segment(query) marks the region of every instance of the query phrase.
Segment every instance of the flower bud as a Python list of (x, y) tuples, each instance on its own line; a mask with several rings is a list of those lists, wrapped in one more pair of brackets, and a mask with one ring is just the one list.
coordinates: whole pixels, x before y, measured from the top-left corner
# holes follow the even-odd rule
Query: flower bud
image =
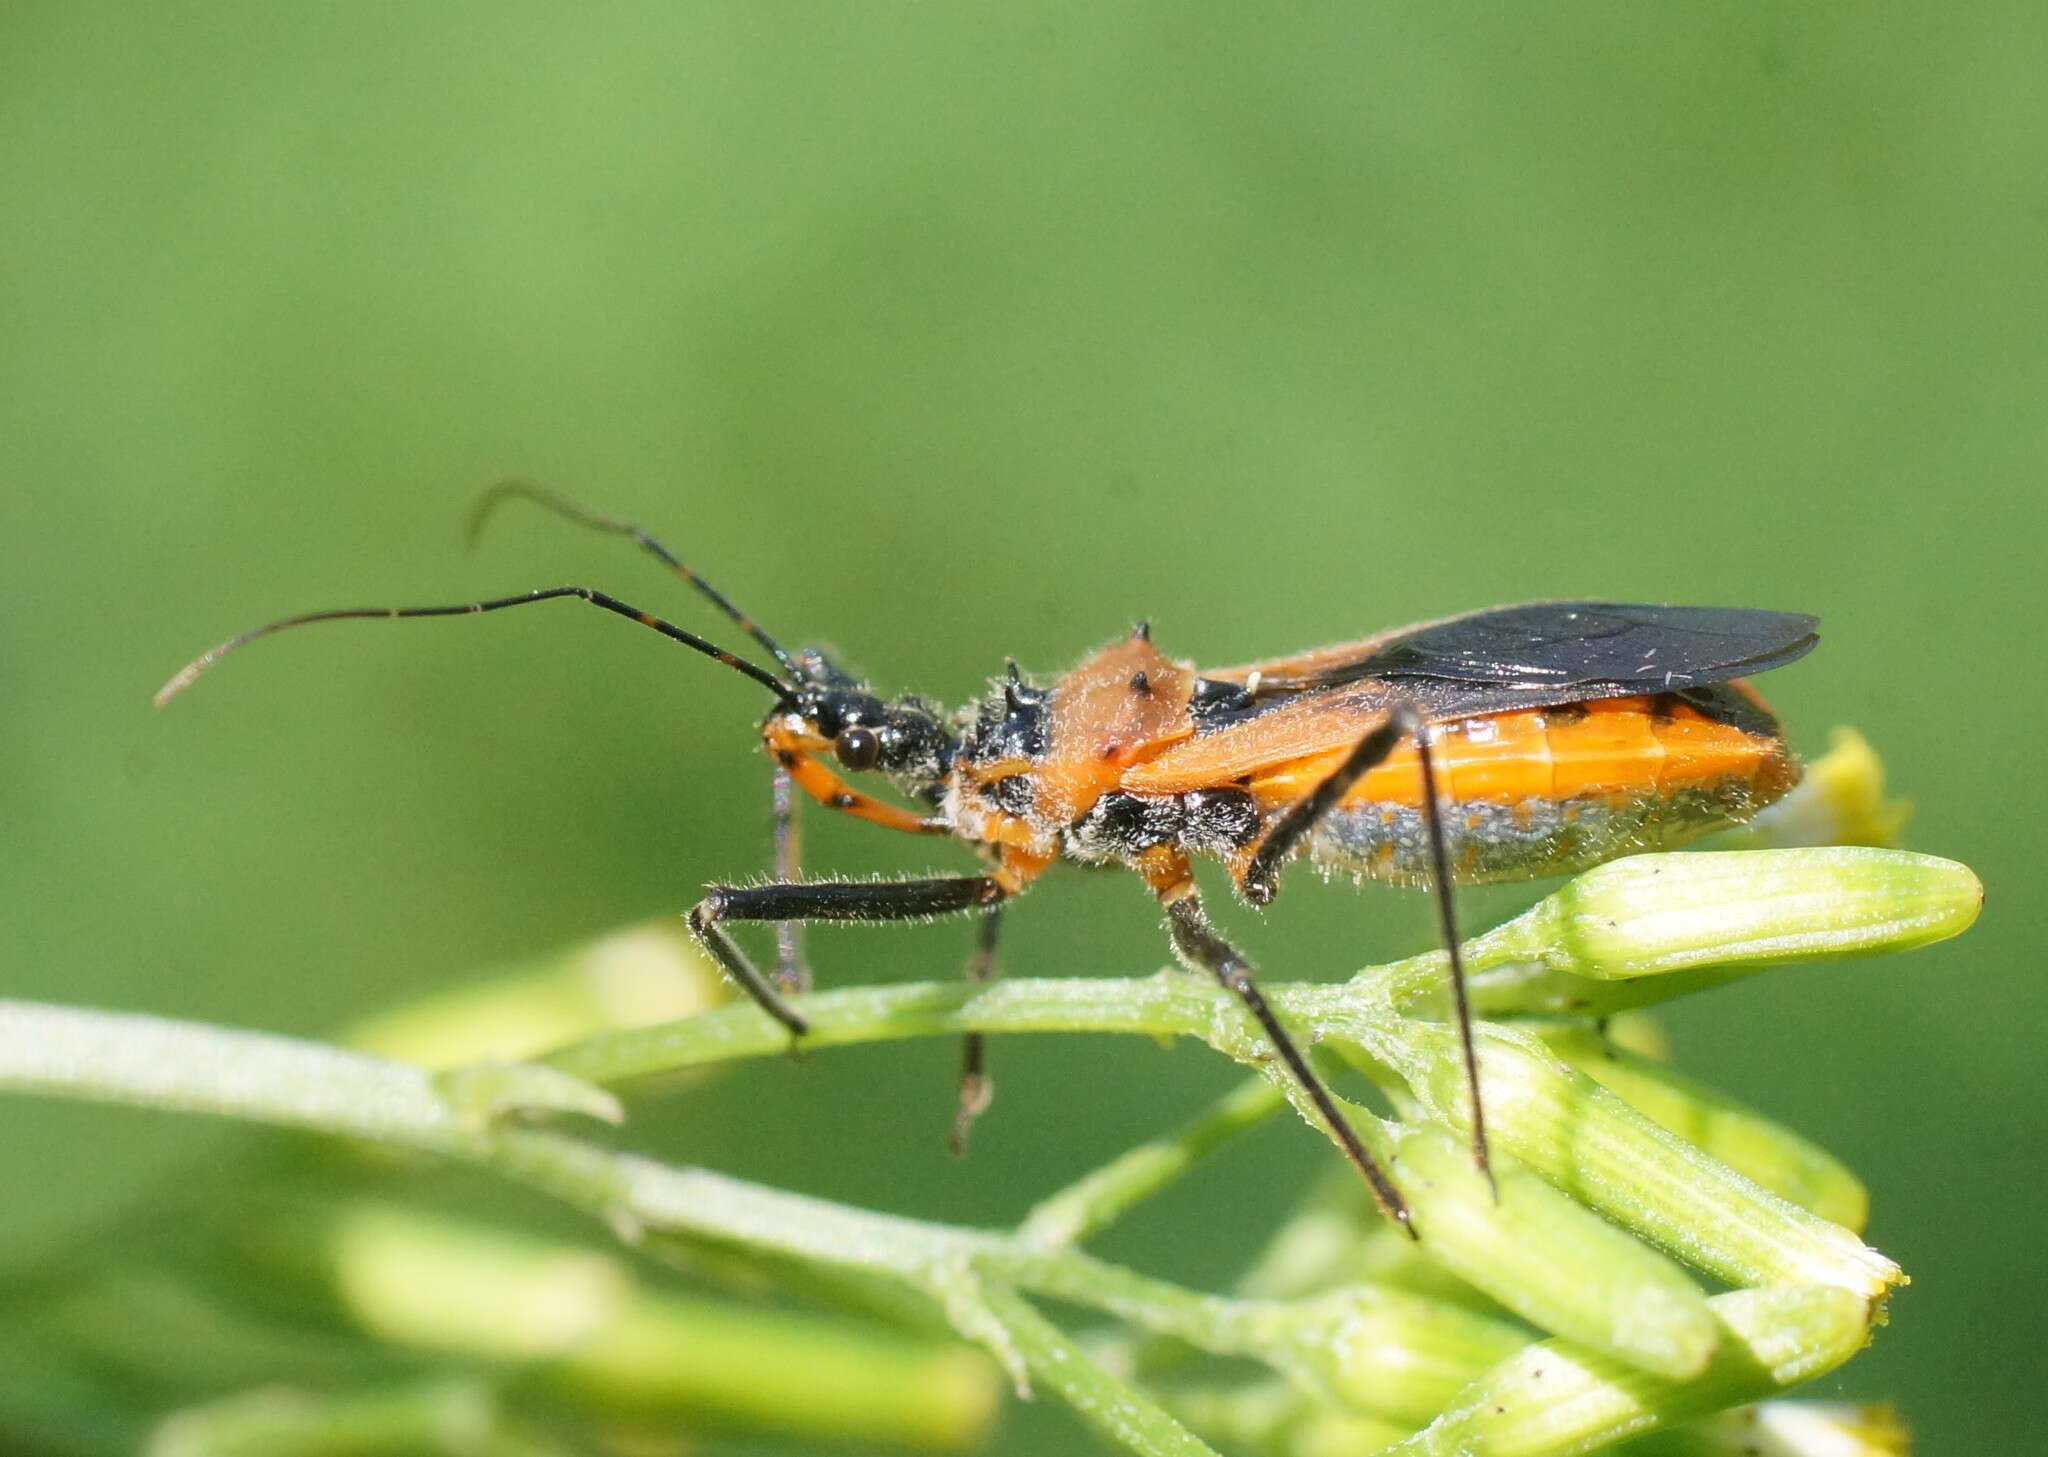
[[(1467, 944), (1474, 1003), (1485, 1015), (1616, 1010), (1712, 984), (1769, 964), (1909, 949), (1957, 935), (1974, 922), (1982, 904), (1982, 885), (1967, 867), (1952, 861), (1902, 851), (1845, 846), (1807, 849), (1648, 854), (1617, 860), (1583, 873), (1516, 918)], [(1585, 984), (1668, 976), (1670, 982), (1611, 989)], [(1430, 984), (1418, 971), (1405, 976), (1398, 990), (1408, 996)]]
[(501, 1361), (535, 1360), (571, 1352), (623, 1309), (634, 1293), (632, 1275), (617, 1259), (590, 1250), (549, 1244), (390, 1205), (353, 1208), (335, 1224), (329, 1252), (334, 1285), (351, 1319), (374, 1336), (403, 1345)]
[[(1484, 1024), (1479, 1030), (1480, 1076), (1493, 1146), (1538, 1173), (1553, 1186), (1703, 1271), (1736, 1286), (1808, 1284), (1838, 1285), (1872, 1301), (1903, 1279), (1898, 1267), (1850, 1233), (1769, 1192), (1649, 1118), (1558, 1059), (1528, 1035)], [(1439, 1118), (1461, 1117), (1464, 1106), (1463, 1067), (1449, 1032), (1416, 1024), (1404, 1075)]]
[(1838, 1225), (1860, 1233), (1868, 1216), (1868, 1195), (1865, 1186), (1844, 1164), (1800, 1135), (1661, 1066), (1615, 1047), (1588, 1023), (1571, 1021), (1540, 1024), (1531, 1028), (1551, 1050), (1650, 1119), (1786, 1200)]
[(1496, 1146), (1493, 1187), (1474, 1168), (1464, 1142), (1439, 1125), (1402, 1127), (1389, 1169), (1409, 1202), (1423, 1248), (1447, 1269), (1533, 1324), (1634, 1365), (1678, 1378), (1702, 1369), (1718, 1336), (1701, 1290), (1680, 1267), (1533, 1175)]
[(1306, 1301), (1248, 1305), (1238, 1326), (1246, 1350), (1346, 1410), (1418, 1427), (1440, 1412), (1470, 1381), (1532, 1340), (1526, 1329), (1452, 1305), (1379, 1287), (1357, 1286)]
[(1523, 927), (1534, 958), (1550, 969), (1598, 979), (1622, 979), (1704, 967), (1769, 963), (1905, 949), (1954, 936), (1974, 922), (1982, 903), (1982, 885), (1966, 866), (1931, 856), (1861, 846), (1740, 852), (1648, 854), (1614, 861), (1584, 873), (1496, 933)]
[(1432, 1425), (1389, 1450), (1388, 1457), (1569, 1457), (1760, 1398), (1833, 1369), (1861, 1349), (1867, 1336), (1865, 1303), (1846, 1290), (1811, 1286), (1737, 1290), (1707, 1302), (1722, 1334), (1715, 1356), (1698, 1376), (1682, 1382), (1655, 1375), (1560, 1338), (1526, 1347), (1474, 1383)]

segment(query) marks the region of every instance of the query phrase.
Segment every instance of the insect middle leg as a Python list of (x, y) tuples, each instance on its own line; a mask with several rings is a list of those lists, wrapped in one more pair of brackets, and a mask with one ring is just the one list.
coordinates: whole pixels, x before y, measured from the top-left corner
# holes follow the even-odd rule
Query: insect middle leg
[(809, 1023), (747, 957), (724, 926), (731, 922), (881, 922), (910, 920), (995, 906), (1009, 894), (999, 881), (989, 875), (876, 882), (775, 883), (749, 887), (713, 887), (688, 915), (688, 924), (700, 943), (763, 1009), (799, 1037), (809, 1029)]
[[(963, 1037), (957, 1108), (947, 1143), (954, 1155), (964, 1154), (972, 1124), (989, 1107), (994, 1086), (986, 1071), (986, 1039), (982, 1033), (970, 1032)], [(994, 904), (983, 910), (977, 921), (976, 942), (965, 967), (968, 980), (978, 984), (993, 979), (997, 973), (997, 946), (1002, 917), (1002, 905)]]
[(1418, 707), (1404, 703), (1391, 708), (1384, 722), (1363, 736), (1340, 765), (1305, 797), (1287, 810), (1263, 837), (1244, 866), (1238, 884), (1247, 901), (1264, 906), (1277, 894), (1278, 874), (1290, 854), (1364, 774), (1385, 760), (1404, 739), (1413, 739), (1420, 765), (1422, 812), (1442, 939), (1448, 956), (1453, 1009), (1458, 1031), (1470, 1112), (1471, 1146), (1475, 1166), (1492, 1182), (1471, 1015), (1463, 970), (1462, 943), (1455, 911), (1452, 871), (1440, 800), (1434, 753), (1429, 741), (1426, 718)]

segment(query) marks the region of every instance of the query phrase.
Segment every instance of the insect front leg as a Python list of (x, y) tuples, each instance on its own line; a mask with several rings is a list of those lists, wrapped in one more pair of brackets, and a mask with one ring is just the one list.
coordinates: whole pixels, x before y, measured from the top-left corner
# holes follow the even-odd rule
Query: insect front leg
[(1404, 739), (1414, 740), (1421, 777), (1421, 805), (1442, 938), (1448, 957), (1453, 1008), (1458, 1030), (1470, 1111), (1471, 1147), (1475, 1166), (1492, 1182), (1471, 1015), (1464, 976), (1461, 938), (1455, 912), (1453, 879), (1435, 761), (1424, 714), (1415, 705), (1403, 703), (1392, 708), (1383, 722), (1362, 737), (1339, 766), (1305, 797), (1287, 810), (1257, 845), (1238, 881), (1247, 901), (1264, 906), (1276, 895), (1279, 871), (1299, 844), (1365, 774), (1385, 760)]
[(800, 1037), (810, 1024), (754, 965), (724, 927), (731, 922), (880, 922), (912, 920), (994, 906), (1009, 894), (1001, 883), (990, 875), (877, 882), (774, 883), (749, 887), (713, 887), (689, 914), (687, 922), (701, 944), (768, 1014)]

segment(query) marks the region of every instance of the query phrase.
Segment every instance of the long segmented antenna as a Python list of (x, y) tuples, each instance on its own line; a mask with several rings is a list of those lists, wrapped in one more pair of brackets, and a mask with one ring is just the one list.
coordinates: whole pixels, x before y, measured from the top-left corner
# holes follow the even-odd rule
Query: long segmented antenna
[(601, 514), (549, 488), (521, 480), (508, 480), (491, 487), (479, 498), (471, 514), (466, 532), (472, 544), (502, 500), (515, 497), (527, 499), (573, 522), (595, 530), (627, 536), (709, 600), (720, 611), (770, 653), (794, 681), (804, 676), (792, 656), (729, 599), (638, 525)]
[(563, 597), (579, 599), (656, 631), (755, 680), (775, 694), (784, 706), (795, 703), (790, 685), (764, 669), (692, 633), (602, 592), (578, 586), (562, 586), (472, 603), (429, 607), (336, 609), (297, 616), (269, 623), (224, 641), (176, 672), (153, 697), (159, 708), (191, 684), (193, 680), (227, 654), (251, 641), (282, 630), (324, 621), (358, 618), (446, 617), (481, 613)]

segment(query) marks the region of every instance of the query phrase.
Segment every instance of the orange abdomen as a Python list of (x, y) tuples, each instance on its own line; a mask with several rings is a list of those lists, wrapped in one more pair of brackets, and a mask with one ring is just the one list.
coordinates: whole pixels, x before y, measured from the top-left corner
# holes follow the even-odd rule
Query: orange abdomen
[[(1778, 798), (1797, 780), (1798, 770), (1767, 710), (1744, 685), (1723, 685), (1700, 705), (1674, 694), (1605, 699), (1572, 706), (1470, 717), (1431, 725), (1441, 793), (1451, 804), (1445, 827), (1459, 879), (1470, 883), (1569, 872), (1633, 850), (1668, 848), (1743, 819)], [(1425, 879), (1421, 774), (1415, 747), (1408, 743), (1361, 779), (1311, 838), (1310, 855), (1325, 866), (1401, 882)], [(1337, 766), (1342, 752), (1293, 761), (1253, 780), (1253, 793), (1270, 810), (1296, 801)]]
[[(1458, 802), (1513, 803), (1531, 799), (1563, 800), (1593, 794), (1648, 797), (1735, 778), (1786, 789), (1797, 776), (1780, 737), (1709, 717), (1683, 701), (1633, 697), (1592, 701), (1566, 709), (1526, 710), (1433, 724), (1433, 746), (1446, 797)], [(1355, 785), (1343, 803), (1419, 806), (1422, 800), (1421, 774), (1414, 745), (1405, 743)], [(1298, 799), (1334, 769), (1347, 751), (1339, 750), (1292, 762), (1259, 776), (1254, 787), (1261, 801), (1278, 805)]]

